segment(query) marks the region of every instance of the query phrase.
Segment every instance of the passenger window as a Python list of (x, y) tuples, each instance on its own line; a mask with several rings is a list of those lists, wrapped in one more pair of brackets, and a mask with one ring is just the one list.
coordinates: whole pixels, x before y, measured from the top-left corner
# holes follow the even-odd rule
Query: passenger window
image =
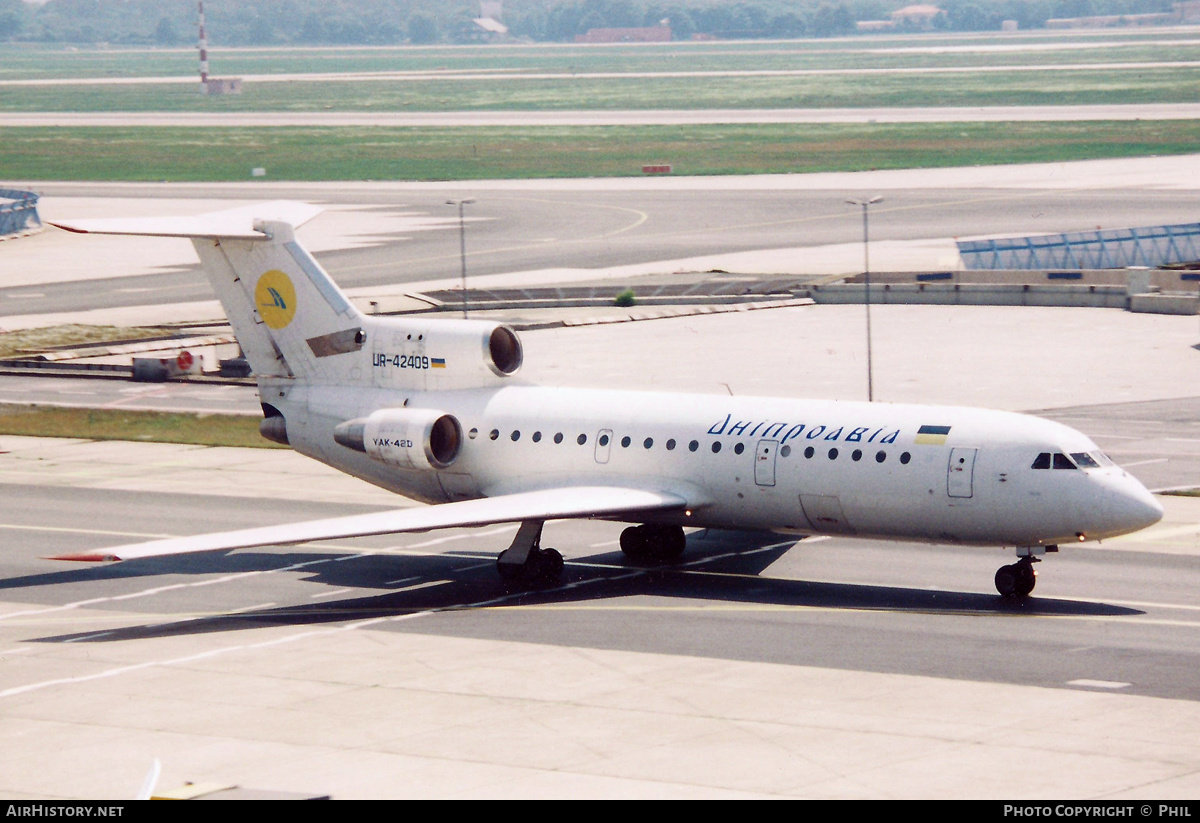
[(911, 456), (909, 452), (903, 452), (900, 457), (900, 463), (906, 465), (910, 462)]
[(790, 445), (785, 445), (781, 447), (779, 454), (783, 457), (788, 457), (791, 453), (791, 449)]
[(697, 451), (699, 446), (698, 441), (693, 440), (688, 444), (689, 451), (693, 452)]
[(743, 453), (744, 449), (744, 444), (740, 443), (737, 443), (734, 448), (734, 452), (739, 455)]
[(1053, 469), (1075, 469), (1075, 466), (1065, 454), (1061, 453), (1054, 453), (1053, 458)]
[(561, 444), (564, 438), (563, 433), (560, 432), (555, 434), (553, 440), (555, 444)]
[(606, 434), (600, 436), (599, 441), (598, 440), (600, 446), (607, 446), (609, 442), (609, 436)]
[(1049, 469), (1051, 466), (1051, 457), (1050, 453), (1040, 453), (1031, 466), (1032, 469)]
[(653, 438), (645, 438), (643, 445), (645, 449), (650, 449), (653, 445)]
[(838, 456), (839, 452), (837, 448), (831, 448), (828, 453), (828, 458), (831, 460), (836, 460)]
[(511, 439), (514, 443), (520, 439), (521, 434), (519, 430), (514, 430), (511, 435)]
[(624, 448), (628, 448), (631, 443), (631, 438), (628, 436), (624, 436), (620, 442), (620, 445)]
[(580, 434), (577, 438), (577, 442), (579, 445), (583, 445), (587, 442), (587, 438), (586, 434)]
[(498, 429), (493, 429), (489, 434), (489, 438), (494, 441), (498, 439), (499, 435)]
[(857, 462), (857, 461), (861, 460), (862, 456), (862, 451), (857, 449), (852, 452), (852, 460)]
[(666, 449), (669, 451), (675, 450), (676, 442), (674, 439), (669, 439), (666, 443)]
[(542, 435), (541, 431), (536, 431), (532, 436), (533, 443), (540, 442)]
[(718, 440), (712, 443), (711, 449), (714, 454), (721, 452), (722, 445)]

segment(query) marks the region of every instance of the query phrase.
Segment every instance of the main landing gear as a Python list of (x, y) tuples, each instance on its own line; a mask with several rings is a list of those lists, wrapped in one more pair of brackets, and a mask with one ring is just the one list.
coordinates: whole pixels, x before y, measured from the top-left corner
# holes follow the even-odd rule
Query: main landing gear
[(523, 521), (510, 547), (497, 557), (497, 569), (503, 581), (509, 585), (539, 587), (556, 585), (561, 581), (564, 565), (562, 554), (553, 548), (542, 549), (539, 544), (544, 521)]
[[(545, 587), (557, 585), (561, 580), (564, 567), (563, 557), (556, 549), (541, 548), (539, 544), (544, 521), (523, 521), (510, 547), (497, 557), (497, 569), (503, 581), (508, 585), (524, 587)], [(662, 563), (678, 560), (687, 545), (683, 527), (648, 524), (626, 528), (620, 536), (620, 547), (627, 557), (634, 561)]]
[(625, 529), (620, 535), (620, 548), (630, 559), (645, 562), (669, 562), (678, 559), (682, 554), (686, 546), (686, 537), (682, 527), (677, 526), (646, 524)]

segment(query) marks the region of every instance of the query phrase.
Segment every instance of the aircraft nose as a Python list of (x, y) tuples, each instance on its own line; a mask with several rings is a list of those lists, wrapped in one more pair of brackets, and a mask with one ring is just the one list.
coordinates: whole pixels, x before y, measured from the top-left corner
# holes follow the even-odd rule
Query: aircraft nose
[(1111, 533), (1115, 535), (1129, 533), (1143, 529), (1160, 521), (1164, 514), (1164, 509), (1157, 499), (1139, 482), (1132, 477), (1124, 476), (1110, 488), (1106, 507)]

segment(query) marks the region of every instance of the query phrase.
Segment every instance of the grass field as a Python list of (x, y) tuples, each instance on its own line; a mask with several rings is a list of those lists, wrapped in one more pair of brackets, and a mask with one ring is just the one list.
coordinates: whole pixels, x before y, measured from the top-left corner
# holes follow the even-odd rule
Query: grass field
[[(837, 39), (614, 45), (543, 44), (470, 47), (350, 47), (297, 49), (210, 48), (212, 70), (221, 75), (255, 75), (305, 72), (490, 71), (589, 72), (635, 73), (653, 71), (820, 69), (939, 67), (967, 67), (989, 65), (1065, 65), (1082, 63), (1193, 60), (1200, 58), (1200, 32), (1143, 29), (1131, 30), (860, 37)], [(153, 49), (64, 48), (34, 45), (0, 44), (0, 80), (125, 77), (192, 76), (196, 75), (195, 48)]]
[(0, 358), (19, 356), (32, 352), (42, 352), (48, 349), (68, 347), (84, 344), (110, 343), (161, 337), (170, 333), (169, 329), (149, 327), (123, 327), (71, 324), (40, 328), (26, 329), (0, 333)]
[(0, 435), (40, 436), (98, 440), (115, 440), (239, 447), (285, 448), (265, 439), (258, 433), (258, 417), (239, 415), (209, 415), (122, 410), (83, 409), (43, 406), (21, 406), (0, 404)]
[[(237, 96), (203, 96), (194, 83), (131, 83), (0, 86), (0, 111), (93, 112), (382, 112), (824, 108), (1181, 103), (1200, 101), (1200, 29), (853, 38), (814, 40), (595, 46), (562, 45), (328, 49), (213, 49), (214, 72), (225, 75), (318, 72), (424, 72), (422, 77), (279, 82), (250, 81)], [(6, 180), (217, 181), (249, 179), (251, 168), (266, 168), (268, 180), (411, 180), (615, 176), (638, 174), (644, 163), (672, 163), (677, 174), (716, 175), (991, 164), (1189, 153), (1200, 147), (1200, 129), (1192, 122), (1037, 123), (475, 128), (290, 127), (181, 129), (151, 127), (5, 128), (0, 114), (0, 172)], [(193, 50), (54, 49), (11, 45), (0, 47), (0, 81), (74, 77), (127, 78), (193, 75)], [(815, 74), (736, 74), (736, 71), (809, 71)], [(723, 76), (679, 75), (699, 71), (734, 72)]]
[(639, 174), (642, 163), (672, 163), (675, 174), (698, 175), (806, 172), (980, 165), (1191, 153), (1200, 145), (1200, 123), (1192, 121), (1149, 122), (692, 126), (683, 127), (453, 128), (208, 128), (201, 134), (182, 128), (73, 129), (63, 128), (0, 129), (4, 174), (11, 180), (150, 181), (220, 181), (249, 179), (253, 168), (266, 168), (267, 180), (433, 180), (626, 176)]
[(241, 95), (208, 97), (198, 93), (198, 84), (165, 83), (92, 85), (8, 86), (0, 96), (0, 111), (95, 112), (243, 112), (294, 111), (411, 112), (532, 110), (537, 111), (593, 110), (839, 108), (883, 107), (1058, 105), (1196, 102), (1200, 97), (1200, 72), (1196, 67), (1169, 67), (1128, 70), (1065, 71), (1058, 67), (1035, 71), (965, 71), (948, 73), (692, 76), (649, 75), (604, 77), (567, 75), (555, 78), (498, 77), (489, 79), (458, 79), (454, 78), (269, 82), (247, 82)]
[[(410, 73), (403, 77), (306, 81), (249, 80), (239, 96), (207, 97), (198, 93), (198, 83), (124, 83), (133, 78), (196, 77), (195, 50), (56, 48), (0, 44), (0, 81), (112, 79), (112, 84), (4, 85), (0, 111), (429, 111), (830, 107), (1193, 102), (1200, 98), (1200, 29), (1089, 32), (861, 37), (828, 40), (756, 41), (590, 46), (559, 44), (492, 46), (212, 50), (214, 75)], [(695, 76), (695, 72), (726, 72), (724, 76)], [(808, 74), (762, 75), (782, 71)]]

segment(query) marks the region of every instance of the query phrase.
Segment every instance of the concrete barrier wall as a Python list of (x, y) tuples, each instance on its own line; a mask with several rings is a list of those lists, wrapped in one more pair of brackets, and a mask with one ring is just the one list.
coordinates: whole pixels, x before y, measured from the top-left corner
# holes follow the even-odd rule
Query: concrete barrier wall
[[(1126, 308), (1128, 300), (1125, 286), (1076, 286), (1066, 285), (922, 283), (876, 284), (872, 275), (871, 304), (985, 305)], [(846, 303), (864, 303), (866, 286), (859, 283), (836, 283), (810, 287), (806, 294), (819, 304)]]
[(1132, 312), (1183, 315), (1194, 315), (1200, 312), (1200, 298), (1194, 295), (1172, 294), (1160, 294), (1148, 293), (1129, 296), (1128, 310)]

